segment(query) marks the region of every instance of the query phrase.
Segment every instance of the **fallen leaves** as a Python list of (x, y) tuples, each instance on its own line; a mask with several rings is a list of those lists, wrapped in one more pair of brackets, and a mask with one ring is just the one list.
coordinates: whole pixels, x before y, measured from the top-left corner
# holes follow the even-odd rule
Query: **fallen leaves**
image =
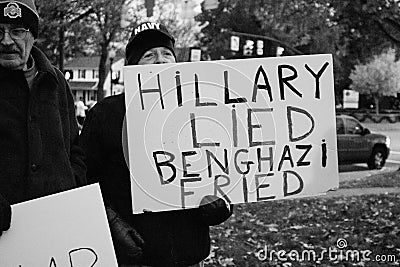
[[(352, 197), (298, 199), (256, 203), (244, 205), (235, 205), (234, 215), (223, 224), (211, 228), (211, 234), (213, 244), (209, 259), (205, 262), (207, 266), (347, 266), (399, 266), (400, 254), (400, 207), (400, 194), (388, 194), (386, 195), (367, 195)], [(347, 242), (347, 250), (370, 250), (373, 255), (388, 255), (393, 254), (397, 256), (397, 262), (384, 262), (386, 263), (347, 260), (342, 258), (331, 260), (327, 257), (313, 261), (295, 261), (274, 259), (261, 261), (257, 257), (262, 250), (275, 251), (298, 251), (313, 250), (319, 253), (330, 248), (336, 248), (338, 238), (344, 238)]]

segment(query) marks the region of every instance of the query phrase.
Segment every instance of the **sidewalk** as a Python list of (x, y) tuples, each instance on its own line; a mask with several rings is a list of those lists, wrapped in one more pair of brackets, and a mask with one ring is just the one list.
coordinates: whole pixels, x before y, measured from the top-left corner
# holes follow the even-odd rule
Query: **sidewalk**
[(339, 189), (335, 191), (331, 191), (324, 195), (318, 197), (332, 197), (351, 196), (369, 195), (374, 194), (388, 194), (395, 193), (400, 194), (400, 187), (385, 187), (387, 188), (379, 187), (377, 187), (373, 188), (351, 188)]

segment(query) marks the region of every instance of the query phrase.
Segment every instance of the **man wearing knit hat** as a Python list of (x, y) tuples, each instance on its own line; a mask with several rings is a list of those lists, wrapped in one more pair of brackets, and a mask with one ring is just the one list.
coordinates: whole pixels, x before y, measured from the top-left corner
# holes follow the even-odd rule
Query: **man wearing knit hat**
[[(0, 37), (2, 37), (2, 46), (0, 52), (0, 66), (13, 70), (26, 68), (28, 60), (33, 44), (34, 40), (37, 36), (38, 32), (38, 28), (39, 16), (37, 12), (33, 1), (31, 0), (6, 1), (0, 0), (0, 21), (3, 27), (0, 31)], [(9, 30), (8, 34), (5, 33)]]
[(0, 0), (0, 234), (12, 226), (10, 205), (74, 188), (86, 183), (85, 173), (86, 169), (83, 160), (83, 152), (78, 145), (78, 127), (75, 115), (73, 98), (68, 85), (62, 73), (52, 65), (43, 53), (33, 45), (38, 33), (39, 16), (33, 0), (22, 0), (8, 1)]
[[(124, 94), (109, 97), (98, 103), (88, 113), (81, 135), (81, 143), (86, 153), (86, 163), (88, 167), (87, 178), (90, 183), (99, 182), (105, 200), (107, 213), (118, 261), (121, 266), (134, 266), (131, 264), (142, 264), (148, 266), (202, 266), (202, 260), (208, 256), (210, 248), (209, 226), (218, 224), (226, 220), (233, 213), (225, 204), (224, 200), (213, 196), (206, 196), (202, 201), (203, 205), (196, 209), (161, 212), (149, 212), (137, 215), (132, 215), (131, 203), (130, 174), (124, 155), (124, 145), (126, 141), (123, 137), (126, 129), (124, 123), (125, 111), (126, 113)], [(126, 48), (126, 65), (133, 65), (176, 63), (174, 48), (175, 40), (168, 31), (166, 27), (159, 23), (145, 22), (134, 28)]]

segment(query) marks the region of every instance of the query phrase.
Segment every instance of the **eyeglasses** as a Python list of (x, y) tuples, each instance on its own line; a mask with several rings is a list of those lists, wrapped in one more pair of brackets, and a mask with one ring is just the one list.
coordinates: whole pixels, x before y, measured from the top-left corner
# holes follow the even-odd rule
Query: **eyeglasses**
[(0, 29), (0, 39), (3, 39), (5, 35), (5, 33), (9, 33), (10, 37), (15, 40), (22, 39), (26, 37), (27, 32), (29, 32), (29, 29), (19, 28), (13, 28), (15, 29), (8, 30)]

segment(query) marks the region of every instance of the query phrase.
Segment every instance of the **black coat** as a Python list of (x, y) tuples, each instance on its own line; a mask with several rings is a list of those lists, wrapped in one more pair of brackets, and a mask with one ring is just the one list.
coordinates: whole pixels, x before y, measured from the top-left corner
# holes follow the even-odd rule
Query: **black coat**
[[(125, 110), (124, 94), (109, 97), (98, 103), (88, 112), (81, 136), (81, 144), (86, 154), (86, 163), (88, 168), (87, 177), (89, 183), (99, 182), (106, 205), (110, 206), (141, 235), (145, 242), (144, 251), (147, 265), (166, 266), (186, 266), (197, 263), (206, 258), (210, 251), (209, 225), (213, 223), (205, 220), (197, 209), (193, 209), (132, 215), (130, 175), (123, 153), (122, 142), (122, 133)], [(228, 218), (224, 217), (222, 221)]]
[(75, 116), (73, 97), (68, 85), (61, 72), (52, 66), (44, 54), (34, 46), (31, 52), (38, 71), (30, 90), (22, 71), (11, 71), (0, 67), (0, 194), (12, 204), (21, 202), (70, 189), (86, 183), (85, 172), (84, 155), (78, 144), (78, 127)]

